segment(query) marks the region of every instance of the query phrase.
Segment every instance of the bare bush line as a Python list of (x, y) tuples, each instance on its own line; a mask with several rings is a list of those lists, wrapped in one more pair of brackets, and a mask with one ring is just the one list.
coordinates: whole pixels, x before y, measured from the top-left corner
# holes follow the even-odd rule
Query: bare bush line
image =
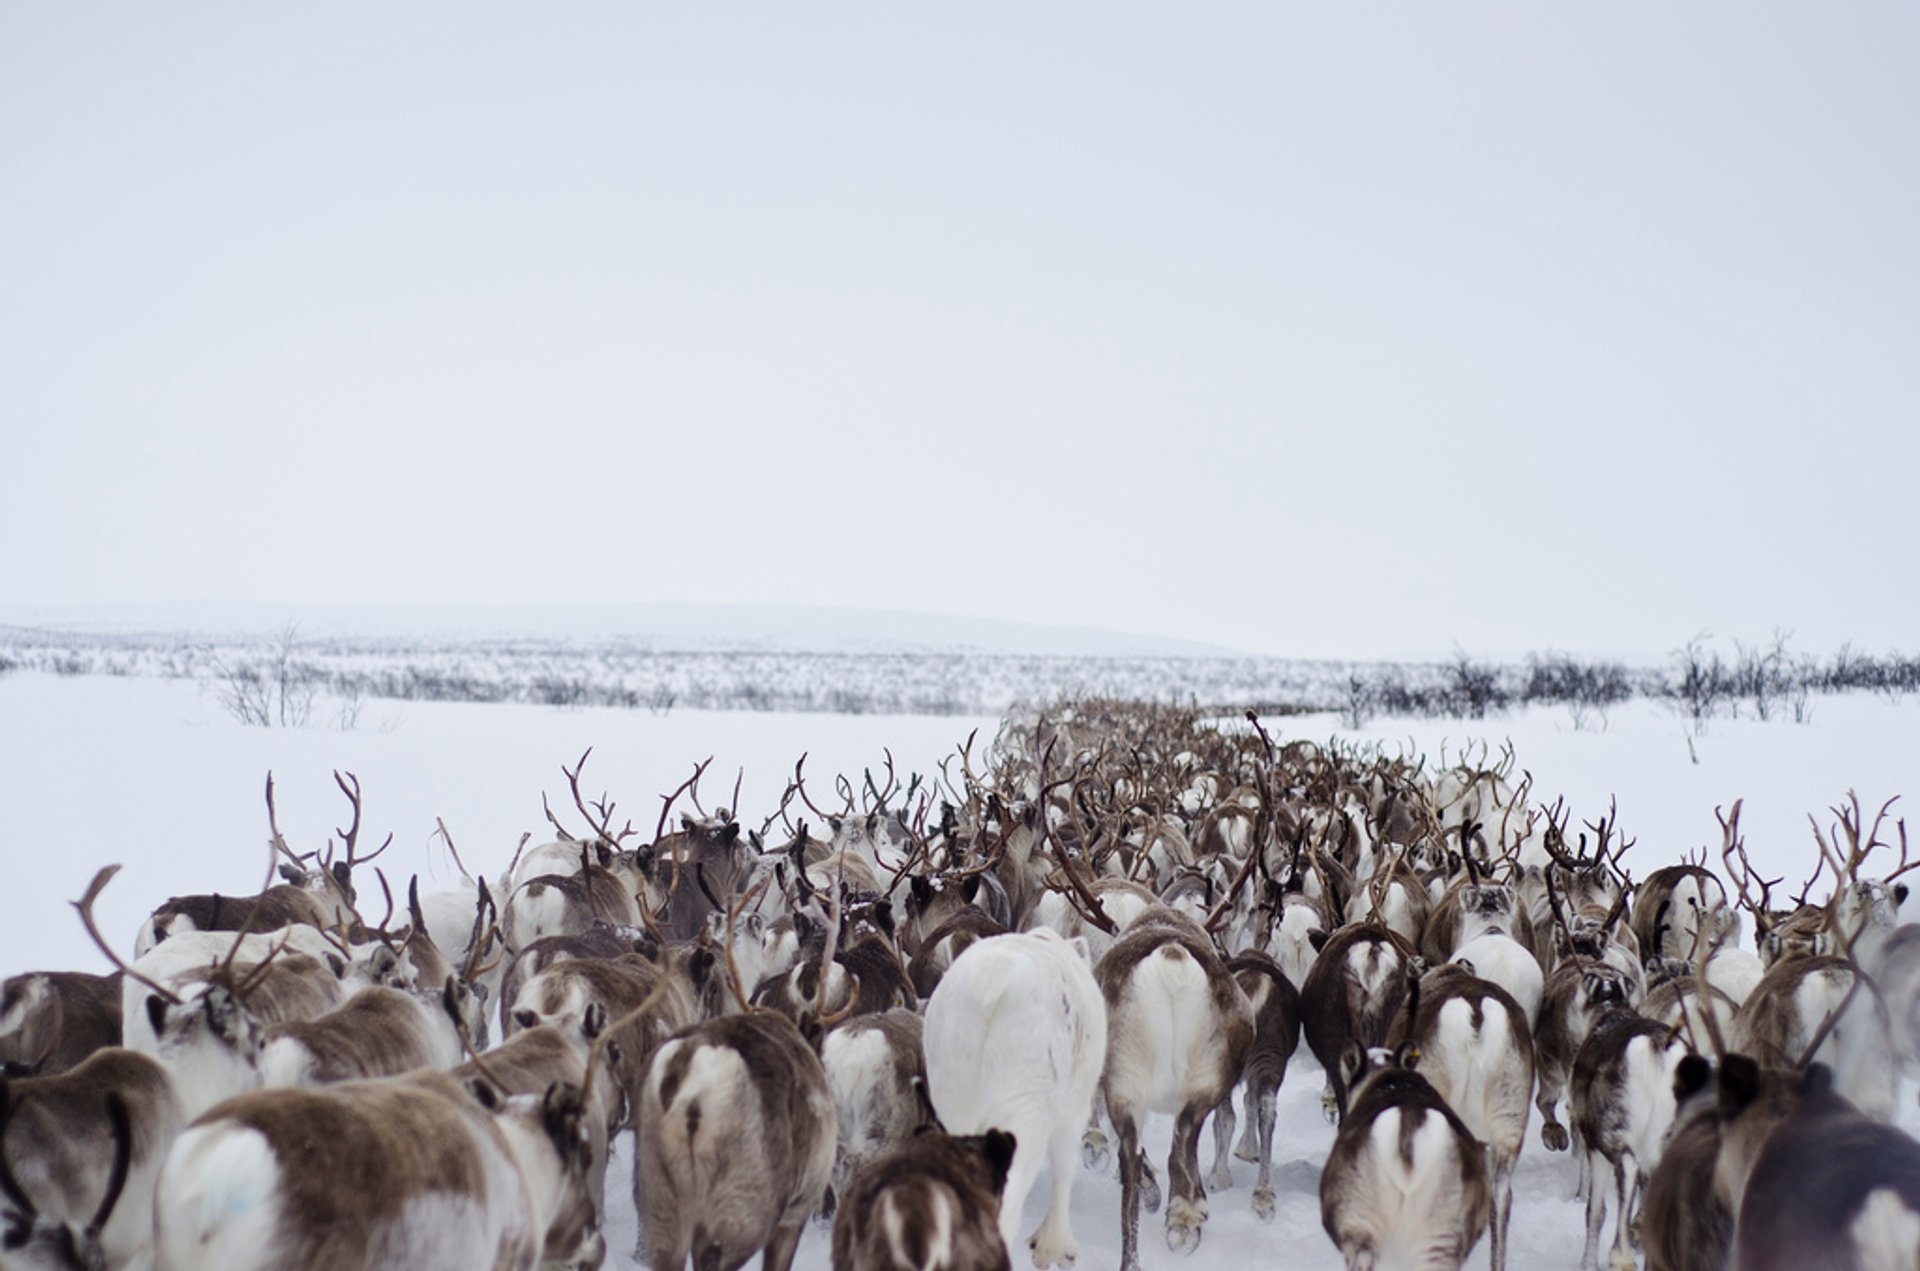
[(666, 714), (676, 708), (857, 715), (996, 715), (1014, 701), (1090, 695), (1119, 696), (1237, 714), (1252, 702), (1265, 715), (1334, 712), (1355, 729), (1381, 716), (1482, 719), (1524, 706), (1564, 707), (1576, 728), (1605, 728), (1609, 711), (1635, 698), (1666, 702), (1697, 735), (1716, 718), (1807, 721), (1818, 695), (1866, 691), (1897, 701), (1920, 690), (1920, 658), (1862, 653), (1847, 644), (1824, 660), (1791, 649), (1789, 632), (1724, 648), (1703, 632), (1674, 650), (1665, 667), (1640, 667), (1548, 651), (1512, 664), (1476, 659), (1461, 651), (1445, 663), (1341, 663), (1269, 658), (1073, 657), (1004, 654), (664, 651), (618, 642), (475, 641), (456, 644), (302, 637), (290, 628), (265, 641), (191, 642), (165, 635), (137, 637), (0, 629), (0, 672), (188, 678), (208, 684), (235, 719), (261, 726), (297, 726), (326, 721), (315, 709), (320, 698), (346, 703), (332, 722), (351, 728), (367, 700), (531, 704), (566, 709), (609, 708)]

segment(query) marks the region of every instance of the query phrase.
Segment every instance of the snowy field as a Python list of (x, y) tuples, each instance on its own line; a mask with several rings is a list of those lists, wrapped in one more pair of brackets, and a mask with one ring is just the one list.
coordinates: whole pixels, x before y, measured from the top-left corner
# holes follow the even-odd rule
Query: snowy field
[[(119, 860), (127, 867), (99, 902), (103, 926), (128, 952), (140, 917), (175, 892), (256, 890), (265, 865), (264, 774), (276, 772), (281, 826), (297, 851), (319, 846), (345, 810), (329, 772), (354, 770), (366, 788), (366, 844), (393, 831), (396, 844), (382, 863), (398, 891), (414, 871), (426, 886), (452, 869), (432, 835), (436, 816), (445, 818), (470, 869), (497, 875), (523, 832), (546, 833), (539, 797), (547, 792), (562, 820), (577, 825), (558, 768), (594, 746), (585, 786), (610, 792), (643, 833), (651, 833), (661, 800), (702, 758), (715, 757), (702, 791), (708, 808), (730, 801), (735, 772), (744, 769), (741, 802), (748, 825), (765, 818), (802, 751), (818, 802), (836, 774), (880, 765), (889, 746), (901, 771), (928, 773), (975, 725), (989, 739), (998, 722), (986, 719), (557, 709), (537, 706), (370, 702), (353, 731), (243, 729), (191, 681), (20, 673), (0, 678), (0, 846), (8, 869), (0, 916), (0, 972), (105, 966), (68, 906), (100, 865)], [(1577, 817), (1594, 818), (1617, 796), (1621, 826), (1640, 841), (1627, 860), (1637, 876), (1719, 839), (1713, 808), (1744, 796), (1746, 841), (1760, 869), (1797, 881), (1812, 869), (1812, 839), (1807, 820), (1855, 788), (1870, 810), (1920, 779), (1920, 705), (1857, 695), (1816, 699), (1810, 724), (1717, 719), (1691, 746), (1677, 716), (1647, 701), (1617, 707), (1604, 728), (1575, 729), (1566, 711), (1538, 711), (1479, 722), (1384, 721), (1357, 736), (1449, 760), (1471, 739), (1511, 740), (1539, 795), (1565, 794)], [(1309, 1271), (1342, 1265), (1320, 1227), (1316, 1181), (1333, 1137), (1319, 1110), (1321, 1076), (1302, 1046), (1282, 1091), (1276, 1145), (1277, 1218), (1263, 1225), (1249, 1211), (1253, 1166), (1234, 1162), (1235, 1189), (1215, 1196), (1202, 1248), (1188, 1259), (1166, 1251), (1159, 1215), (1142, 1219), (1146, 1268), (1280, 1266)], [(1584, 1229), (1569, 1157), (1544, 1153), (1532, 1124), (1517, 1179), (1512, 1265), (1519, 1270), (1575, 1266)], [(1084, 1271), (1118, 1267), (1118, 1187), (1114, 1175), (1081, 1175), (1073, 1218)], [(629, 1266), (635, 1231), (624, 1152), (609, 1174), (611, 1266)], [(1324, 738), (1338, 732), (1332, 715), (1277, 720), (1279, 736)], [(827, 1228), (816, 1223), (801, 1248), (800, 1267), (827, 1265)], [(1047, 1190), (1043, 1182), (1031, 1195), (1025, 1230), (1038, 1225)], [(1163, 1161), (1171, 1125), (1155, 1122), (1148, 1144)], [(1203, 1169), (1211, 1163), (1211, 1135), (1203, 1137)], [(1468, 1266), (1486, 1266), (1485, 1241)], [(1914, 1122), (1910, 1090), (1901, 1117)]]

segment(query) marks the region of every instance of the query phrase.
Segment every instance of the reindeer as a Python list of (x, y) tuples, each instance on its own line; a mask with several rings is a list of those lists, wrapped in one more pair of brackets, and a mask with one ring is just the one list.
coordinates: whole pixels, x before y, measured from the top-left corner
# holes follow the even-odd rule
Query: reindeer
[[(1276, 1098), (1300, 1035), (1300, 1001), (1298, 992), (1272, 957), (1250, 950), (1236, 955), (1226, 964), (1253, 1011), (1254, 1035), (1238, 1080), (1245, 1093), (1246, 1128), (1235, 1155), (1244, 1160), (1259, 1162), (1259, 1172), (1252, 1198), (1254, 1213), (1263, 1221), (1270, 1221), (1276, 1213), (1276, 1197), (1270, 1180)], [(1231, 1171), (1226, 1159), (1236, 1120), (1231, 1098), (1224, 1098), (1214, 1112), (1215, 1158), (1206, 1184), (1217, 1192), (1232, 1187)]]
[(1122, 1269), (1137, 1268), (1142, 1155), (1139, 1139), (1144, 1114), (1156, 1112), (1175, 1116), (1174, 1140), (1167, 1165), (1172, 1195), (1167, 1206), (1167, 1244), (1180, 1253), (1197, 1248), (1208, 1211), (1198, 1163), (1198, 1138), (1207, 1116), (1229, 1096), (1243, 1069), (1253, 1041), (1254, 1014), (1245, 993), (1220, 960), (1201, 924), (1174, 910), (1158, 906), (1143, 913), (1094, 968), (1108, 1013), (1108, 1045), (1100, 1092), (1115, 1130), (1122, 1194)]
[(1583, 1268), (1596, 1266), (1599, 1240), (1606, 1213), (1606, 1194), (1598, 1174), (1602, 1161), (1612, 1167), (1617, 1199), (1616, 1225), (1611, 1261), (1616, 1271), (1633, 1271), (1635, 1263), (1629, 1237), (1645, 1173), (1657, 1165), (1665, 1137), (1676, 1113), (1675, 1070), (1689, 1052), (1676, 1030), (1621, 1009), (1604, 1017), (1596, 1025), (1575, 1056), (1571, 1086), (1572, 1117), (1589, 1160)]
[(1017, 1147), (1013, 1136), (995, 1129), (978, 1136), (954, 1137), (931, 1128), (903, 1142), (862, 1169), (846, 1189), (832, 1228), (832, 1260), (835, 1271), (1010, 1271), (1011, 1261), (998, 1224), (1002, 1191)]
[(1888, 1121), (1892, 1117), (1897, 1075), (1886, 1005), (1857, 964), (1849, 958), (1801, 955), (1776, 962), (1735, 1015), (1728, 1040), (1733, 1051), (1754, 1057), (1764, 1066), (1779, 1067), (1818, 1059), (1830, 1065), (1836, 1088), (1866, 1114)]
[(1830, 1069), (1817, 1063), (1799, 1073), (1764, 1073), (1745, 1056), (1731, 1055), (1720, 1066), (1718, 1099), (1724, 1140), (1719, 1163), (1720, 1184), (1738, 1196), (1731, 1266), (1736, 1271), (1785, 1271), (1812, 1268), (1858, 1269), (1914, 1266), (1920, 1255), (1920, 1145), (1909, 1135), (1859, 1111), (1835, 1090)]
[(429, 1006), (412, 993), (382, 986), (364, 987), (333, 1011), (314, 1020), (275, 1025), (264, 1030), (259, 1065), (262, 1084), (269, 1087), (325, 1085), (347, 1080), (398, 1075), (419, 1068), (448, 1069), (461, 1060), (459, 1033), (468, 1017), (464, 987), (449, 975), (441, 999)]
[(1700, 1054), (1690, 1054), (1675, 1069), (1676, 1113), (1659, 1161), (1649, 1175), (1642, 1195), (1640, 1228), (1649, 1271), (1725, 1271), (1733, 1235), (1732, 1215), (1715, 1188), (1715, 1171), (1722, 1144), (1713, 1068)]
[(52, 1075), (72, 1069), (97, 1050), (121, 1044), (122, 974), (96, 975), (80, 972), (35, 972), (9, 977), (0, 988), (0, 1063), (10, 1077)]
[[(1874, 848), (1886, 846), (1878, 835), (1895, 798), (1882, 805), (1871, 826), (1867, 828), (1857, 793), (1848, 791), (1849, 808), (1832, 808), (1840, 823), (1831, 840), (1821, 832), (1817, 822), (1811, 822), (1823, 864), (1830, 864), (1836, 876), (1835, 892), (1828, 906), (1831, 916), (1826, 925), (1843, 942), (1850, 955), (1869, 968), (1876, 966), (1883, 946), (1898, 923), (1899, 909), (1908, 895), (1908, 886), (1895, 880), (1920, 865), (1920, 860), (1910, 860), (1904, 817), (1897, 824), (1901, 857), (1892, 871), (1881, 880), (1861, 877), (1863, 867)], [(1846, 851), (1837, 850), (1842, 833), (1846, 839)]]
[(1403, 1022), (1403, 1039), (1416, 1047), (1420, 1072), (1485, 1150), (1490, 1193), (1491, 1268), (1500, 1271), (1506, 1266), (1508, 1229), (1513, 1197), (1513, 1170), (1524, 1142), (1534, 1065), (1530, 1018), (1522, 1005), (1501, 987), (1454, 963), (1432, 968), (1421, 979)]
[(591, 862), (587, 846), (580, 846), (580, 867), (573, 873), (540, 875), (519, 884), (509, 896), (502, 914), (501, 928), (508, 949), (516, 951), (549, 936), (581, 934), (599, 923), (621, 926), (639, 926), (643, 919), (642, 908), (633, 891), (620, 876)]
[(216, 894), (175, 897), (164, 903), (143, 923), (134, 945), (137, 958), (145, 955), (166, 939), (187, 932), (272, 930), (298, 924), (330, 930), (358, 920), (352, 872), (355, 866), (368, 864), (392, 846), (391, 833), (378, 849), (363, 857), (356, 855), (363, 807), (358, 776), (333, 772), (334, 780), (350, 803), (352, 818), (348, 829), (337, 829), (346, 850), (345, 859), (336, 859), (329, 842), (326, 850), (295, 855), (287, 845), (277, 825), (272, 774), (267, 775), (266, 794), (272, 843), (284, 883), (267, 887), (255, 896), (225, 897)]
[(907, 1142), (920, 1129), (935, 1123), (927, 1096), (922, 1017), (910, 1010), (896, 1009), (852, 1018), (825, 1034), (820, 1048), (821, 1060), (836, 1109), (838, 1145), (832, 1179), (836, 1205), (847, 1193), (848, 1184), (873, 1160)]
[(1343, 1117), (1349, 1104), (1343, 1061), (1350, 1043), (1358, 1043), (1364, 1052), (1383, 1045), (1394, 1022), (1403, 1010), (1410, 987), (1423, 970), (1409, 943), (1378, 922), (1344, 927), (1325, 942), (1301, 991), (1301, 1016), (1306, 1043), (1323, 1067), (1327, 1083), (1322, 1106), (1330, 1122)]
[(6, 1233), (0, 1244), (0, 1262), (10, 1267), (43, 1267), (79, 1271), (141, 1264), (150, 1256), (153, 1185), (164, 1150), (184, 1122), (168, 1071), (152, 1059), (114, 1046), (97, 1051), (67, 1073), (0, 1082), (0, 1192), (4, 1192)]
[(155, 1195), (156, 1268), (372, 1268), (404, 1265), (414, 1269), (529, 1268), (556, 1262), (597, 1266), (605, 1252), (586, 1185), (590, 1164), (579, 1088), (558, 1085), (543, 1095), (489, 1100), (444, 1073), (420, 1072), (403, 1076), (310, 1089), (282, 1088), (238, 1096), (209, 1111), (176, 1139), (160, 1172)]
[(1352, 1043), (1341, 1058), (1341, 1085), (1353, 1095), (1320, 1178), (1322, 1223), (1351, 1271), (1369, 1271), (1378, 1266), (1416, 1268), (1425, 1271), (1459, 1268), (1488, 1226), (1492, 1203), (1483, 1148), (1431, 1084), (1413, 1068), (1419, 1053), (1409, 1045), (1396, 1052)]
[(1542, 1117), (1541, 1140), (1549, 1151), (1566, 1151), (1570, 1143), (1568, 1131), (1558, 1119), (1557, 1110), (1579, 1050), (1598, 1023), (1612, 1012), (1631, 1009), (1638, 1000), (1632, 980), (1614, 966), (1581, 958), (1570, 958), (1559, 962), (1548, 976), (1534, 1030), (1536, 1105)]
[(761, 1250), (767, 1271), (787, 1271), (807, 1219), (818, 1207), (835, 1163), (836, 1124), (833, 1100), (821, 1062), (793, 1023), (775, 1012), (754, 1010), (699, 1024), (674, 1034), (654, 1055), (636, 1095), (635, 1201), (643, 1220), (648, 1257), (654, 1271), (680, 1271), (691, 1256), (698, 1267), (733, 1269)]
[(636, 1100), (651, 1058), (665, 1039), (701, 1019), (700, 999), (705, 980), (713, 971), (714, 956), (706, 950), (690, 949), (683, 964), (660, 966), (634, 953), (610, 960), (582, 958), (551, 965), (523, 985), (511, 1009), (508, 1036), (548, 1023), (568, 1032), (582, 1030), (597, 1010), (600, 1020), (612, 1020), (610, 1037), (618, 1046), (609, 1063), (630, 1102)]
[(1044, 1161), (1052, 1168), (1053, 1196), (1050, 1212), (1028, 1244), (1038, 1267), (1070, 1264), (1078, 1254), (1068, 1215), (1079, 1143), (1101, 1079), (1108, 1038), (1107, 1012), (1084, 944), (1046, 929), (978, 941), (957, 957), (926, 1006), (924, 1037), (929, 1097), (942, 1125), (950, 1132), (978, 1135), (997, 1128), (1012, 1135), (1016, 1144), (1000, 1210), (999, 1228), (1006, 1247), (1017, 1248), (1022, 1207)]

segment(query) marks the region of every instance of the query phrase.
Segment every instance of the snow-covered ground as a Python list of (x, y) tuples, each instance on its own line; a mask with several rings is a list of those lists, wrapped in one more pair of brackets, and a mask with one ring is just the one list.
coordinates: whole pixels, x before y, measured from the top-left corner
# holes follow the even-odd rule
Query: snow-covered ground
[[(365, 787), (367, 844), (393, 831), (396, 845), (382, 863), (399, 890), (408, 874), (446, 878), (451, 867), (432, 835), (436, 816), (445, 818), (470, 868), (496, 875), (524, 830), (543, 834), (542, 791), (564, 820), (577, 824), (558, 768), (594, 746), (585, 786), (618, 799), (621, 814), (650, 834), (663, 795), (710, 754), (715, 761), (702, 790), (707, 806), (730, 801), (735, 771), (745, 769), (740, 800), (750, 825), (767, 815), (802, 751), (813, 787), (829, 791), (834, 774), (880, 765), (889, 746), (901, 771), (928, 773), (975, 725), (989, 739), (998, 721), (945, 718), (558, 709), (535, 706), (368, 702), (355, 729), (244, 729), (192, 681), (21, 673), (0, 678), (0, 972), (104, 965), (67, 905), (102, 863), (127, 866), (99, 903), (104, 928), (128, 950), (139, 918), (173, 892), (256, 889), (265, 863), (264, 775), (276, 772), (281, 825), (297, 850), (318, 846), (345, 811), (330, 770), (354, 770)], [(1481, 722), (1383, 721), (1358, 736), (1449, 759), (1470, 739), (1511, 740), (1539, 795), (1566, 795), (1577, 816), (1593, 819), (1617, 796), (1621, 826), (1640, 841), (1627, 860), (1637, 875), (1719, 839), (1713, 808), (1744, 796), (1747, 843), (1760, 868), (1798, 880), (1812, 869), (1809, 823), (1854, 787), (1871, 809), (1920, 778), (1920, 707), (1859, 695), (1816, 699), (1810, 724), (1718, 720), (1691, 747), (1678, 717), (1648, 701), (1616, 707), (1605, 729), (1575, 729), (1565, 710), (1528, 712)], [(1333, 1135), (1319, 1113), (1321, 1076), (1302, 1048), (1282, 1090), (1276, 1148), (1277, 1217), (1265, 1225), (1250, 1214), (1251, 1165), (1234, 1162), (1235, 1189), (1217, 1196), (1200, 1252), (1184, 1260), (1165, 1250), (1160, 1216), (1143, 1219), (1143, 1264), (1149, 1268), (1283, 1265), (1308, 1271), (1342, 1265), (1319, 1225), (1317, 1179)], [(1518, 1270), (1575, 1266), (1584, 1222), (1571, 1199), (1573, 1162), (1541, 1151), (1534, 1127), (1518, 1173), (1512, 1265)], [(1084, 1271), (1118, 1267), (1117, 1180), (1083, 1172), (1075, 1191), (1074, 1222)], [(635, 1232), (624, 1153), (609, 1175), (611, 1266), (627, 1266)], [(1273, 720), (1282, 736), (1328, 737), (1339, 730), (1332, 715)], [(800, 1267), (827, 1265), (827, 1229), (816, 1224), (801, 1248)], [(1163, 1160), (1171, 1126), (1154, 1123), (1148, 1145)], [(1025, 1226), (1038, 1225), (1047, 1189), (1032, 1194)], [(1486, 1266), (1484, 1241), (1469, 1266)]]

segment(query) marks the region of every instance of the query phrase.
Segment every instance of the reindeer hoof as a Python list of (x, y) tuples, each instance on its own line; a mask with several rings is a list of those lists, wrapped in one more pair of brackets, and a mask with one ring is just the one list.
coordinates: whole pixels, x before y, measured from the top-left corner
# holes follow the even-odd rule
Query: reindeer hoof
[(1243, 1141), (1236, 1146), (1232, 1154), (1234, 1158), (1247, 1163), (1253, 1163), (1258, 1161), (1259, 1155), (1257, 1143), (1251, 1143)]
[(1098, 1171), (1104, 1171), (1111, 1157), (1110, 1142), (1104, 1133), (1096, 1129), (1089, 1129), (1083, 1137), (1083, 1163), (1087, 1168)]
[(1275, 1190), (1268, 1185), (1255, 1188), (1253, 1195), (1253, 1210), (1257, 1218), (1264, 1222), (1270, 1222), (1275, 1218), (1277, 1207)]
[(1543, 1144), (1550, 1151), (1566, 1151), (1569, 1145), (1569, 1135), (1564, 1127), (1556, 1123), (1542, 1124), (1541, 1135)]
[(1201, 1240), (1202, 1228), (1206, 1215), (1205, 1203), (1198, 1203), (1175, 1197), (1169, 1205), (1168, 1213), (1167, 1241), (1169, 1249), (1178, 1254), (1190, 1254), (1198, 1248)]
[(1077, 1260), (1078, 1246), (1070, 1242), (1061, 1242), (1050, 1239), (1043, 1240), (1044, 1228), (1029, 1239), (1028, 1244), (1034, 1266), (1042, 1271), (1050, 1267), (1072, 1268)]
[(1231, 1189), (1233, 1185), (1231, 1172), (1223, 1160), (1206, 1178), (1206, 1185), (1209, 1192), (1217, 1192)]

